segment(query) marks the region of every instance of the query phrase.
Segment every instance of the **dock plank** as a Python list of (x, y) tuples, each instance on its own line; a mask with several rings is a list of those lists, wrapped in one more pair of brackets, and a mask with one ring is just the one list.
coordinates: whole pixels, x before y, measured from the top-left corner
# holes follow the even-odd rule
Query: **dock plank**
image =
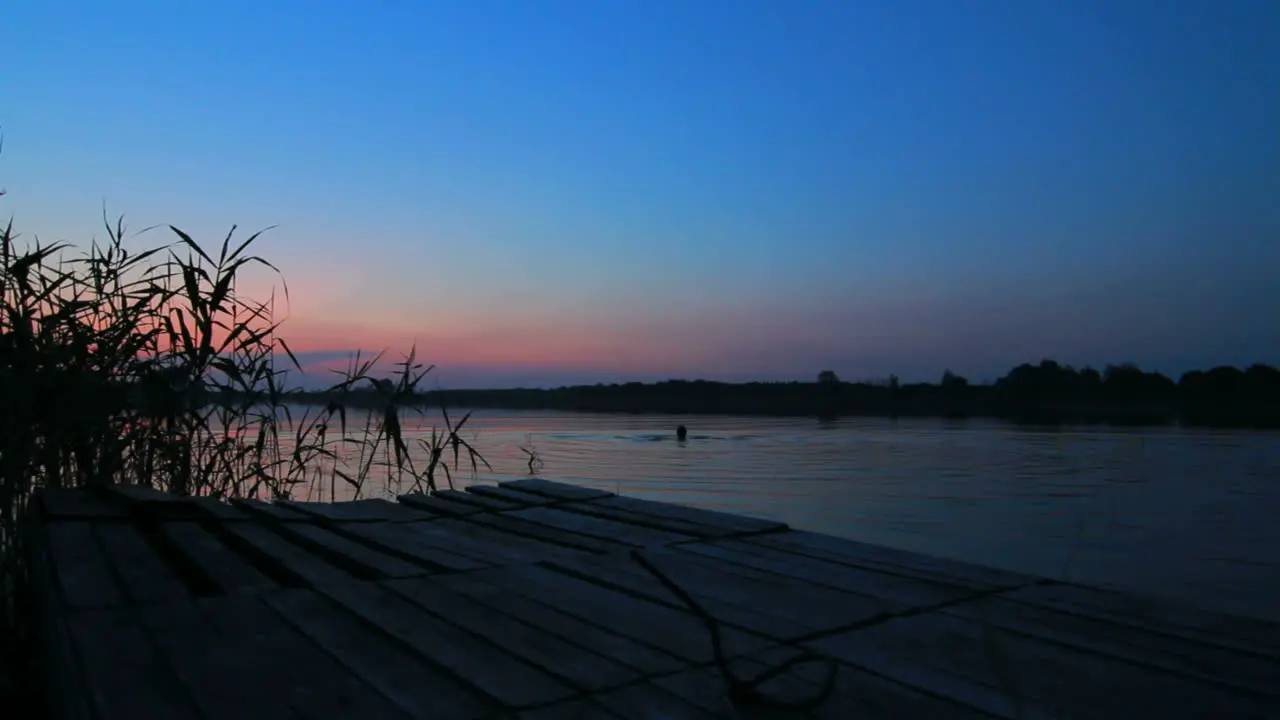
[(122, 523), (101, 523), (93, 525), (93, 532), (104, 551), (110, 566), (114, 568), (129, 599), (138, 603), (184, 599), (190, 598), (190, 591), (169, 565), (165, 562), (134, 525)]
[(515, 657), (501, 648), (466, 632), (429, 614), (419, 606), (391, 591), (370, 583), (347, 583), (323, 587), (322, 592), (345, 609), (388, 636), (397, 639), (424, 659), (510, 707), (530, 707), (564, 700), (577, 692), (570, 685)]
[(589, 515), (575, 513), (551, 507), (539, 507), (507, 512), (503, 516), (518, 518), (550, 527), (608, 541), (624, 543), (637, 547), (658, 546), (693, 540), (693, 536), (666, 531)]
[(47, 552), (53, 567), (53, 573), (61, 590), (60, 598), (65, 607), (76, 608), (106, 607), (120, 605), (126, 597), (110, 570), (110, 566), (88, 522), (80, 521), (55, 521), (45, 524)]
[(560, 501), (572, 501), (591, 500), (612, 497), (615, 493), (597, 489), (546, 480), (541, 478), (524, 478), (519, 480), (507, 481), (500, 483), (501, 487), (543, 496)]
[(1263, 620), (1214, 612), (1125, 594), (1105, 589), (1087, 587), (1066, 583), (1054, 583), (1024, 588), (1004, 595), (1008, 600), (1042, 606), (1061, 611), (1105, 620), (1209, 644), (1257, 654), (1274, 661), (1280, 661), (1280, 625)]
[(232, 551), (195, 521), (179, 520), (158, 523), (158, 530), (190, 561), (195, 565), (224, 592), (245, 589), (264, 589), (276, 587), (276, 583), (257, 569), (247, 560)]
[(785, 530), (788, 526), (779, 522), (730, 514), (724, 512), (621, 496), (612, 496), (598, 499), (593, 502), (594, 506), (607, 507), (642, 515), (679, 520), (703, 526), (724, 535), (750, 534)]
[(352, 540), (319, 525), (300, 523), (279, 524), (273, 528), (293, 541), (333, 562), (343, 565), (345, 569), (359, 577), (368, 578), (383, 578), (406, 577), (425, 574), (434, 570), (407, 561), (401, 558), (378, 551), (364, 544)]
[(436, 491), (433, 495), (435, 497), (478, 507), (484, 510), (499, 511), (518, 509), (525, 505), (504, 499), (468, 492), (450, 489)]
[[(605, 562), (586, 564), (553, 564), (554, 569), (565, 571), (580, 580), (655, 602), (683, 611), (689, 609), (683, 601), (643, 568), (624, 558), (610, 558)], [(814, 630), (795, 621), (769, 613), (764, 603), (754, 608), (749, 602), (740, 604), (722, 599), (724, 593), (708, 594), (706, 586), (699, 583), (693, 586), (677, 581), (716, 621), (777, 640), (793, 639), (811, 634)], [(665, 573), (671, 567), (662, 567)]]
[(377, 690), (415, 718), (445, 717), (462, 719), (490, 716), (500, 709), (500, 705), (443, 672), (421, 661), (419, 657), (378, 633), (373, 633), (358, 619), (315, 592), (307, 590), (273, 592), (263, 596), (264, 602), (279, 614), (282, 620), (292, 625), (343, 665), (344, 669)]
[[(975, 720), (992, 717), (975, 709), (884, 678), (852, 665), (837, 664), (834, 685), (830, 696), (807, 715), (826, 720), (845, 720), (849, 718), (870, 718), (878, 720), (896, 720), (900, 718), (924, 718), (944, 720)], [(794, 666), (784, 673), (762, 684), (758, 690), (769, 697), (791, 703), (806, 701), (814, 697), (821, 691), (828, 669), (823, 663), (807, 662)], [(781, 646), (730, 661), (731, 670), (739, 677), (754, 677), (797, 656), (797, 648)]]
[(496, 611), (549, 631), (596, 654), (611, 658), (630, 667), (647, 676), (673, 672), (688, 665), (684, 660), (618, 633), (589, 624), (576, 616), (485, 582), (475, 573), (449, 575), (438, 579), (440, 586), (461, 594)]
[(884, 612), (900, 612), (907, 609), (928, 607), (969, 597), (975, 594), (972, 589), (936, 581), (930, 581), (775, 551), (745, 544), (740, 540), (725, 540), (706, 543), (696, 543), (681, 545), (673, 549), (716, 559), (877, 600), (882, 603)]
[[(819, 632), (829, 632), (881, 616), (885, 611), (885, 604), (873, 598), (840, 592), (780, 577), (765, 578), (747, 573), (735, 573), (731, 565), (704, 561), (693, 555), (665, 550), (648, 550), (644, 555), (658, 570), (691, 595), (718, 620), (782, 641), (796, 639)], [(608, 584), (671, 606), (685, 608), (684, 603), (646, 569), (626, 556), (602, 558), (595, 557), (550, 561), (549, 566), (596, 584)]]
[(996, 596), (949, 606), (944, 612), (973, 622), (988, 623), (1005, 631), (1049, 641), (1084, 651), (1107, 655), (1114, 658), (1261, 695), (1275, 696), (1280, 704), (1280, 686), (1276, 685), (1277, 671), (1275, 663), (1252, 654), (1198, 642), (1185, 640), (1135, 627), (1058, 611)]
[(315, 517), (290, 508), (282, 504), (270, 503), (255, 498), (234, 498), (229, 501), (235, 507), (245, 511), (252, 516), (280, 521), (313, 522)]
[(435, 583), (418, 580), (387, 581), (384, 585), (434, 615), (477, 636), (485, 638), (528, 663), (569, 683), (581, 691), (594, 692), (623, 684), (641, 677), (635, 670), (609, 657), (594, 654), (550, 632), (512, 617), (493, 612), (486, 606), (473, 602), (468, 596), (450, 591)]
[(1033, 638), (1012, 635), (990, 626), (942, 613), (929, 613), (895, 620), (805, 643), (812, 649), (920, 689), (953, 697), (1004, 717), (1028, 716), (1110, 718), (1157, 717), (1166, 718), (1267, 717), (1265, 704), (1255, 698), (1214, 686)]
[(618, 720), (619, 716), (609, 711), (605, 706), (588, 699), (574, 699), (561, 703), (536, 709), (521, 711), (515, 715), (516, 720), (594, 720), (598, 718), (605, 720)]
[(416, 509), (426, 511), (436, 516), (447, 517), (459, 517), (486, 512), (486, 509), (473, 504), (464, 503), (438, 496), (438, 494), (412, 493), (398, 496), (398, 500), (401, 504)]
[(990, 590), (1030, 584), (1040, 579), (1034, 576), (891, 548), (828, 535), (791, 529), (785, 532), (758, 535), (744, 539), (745, 543), (817, 559), (887, 572), (892, 572), (927, 579), (939, 579), (980, 590)]
[(429, 536), (412, 528), (416, 523), (345, 523), (336, 525), (335, 529), (360, 539), (389, 555), (407, 558), (418, 564), (440, 571), (461, 571), (478, 569), (494, 565), (453, 549), (431, 542)]
[(553, 504), (558, 501), (553, 498), (520, 491), (510, 488), (492, 485), (480, 484), (466, 487), (465, 491), (471, 494), (506, 501), (522, 507), (535, 507)]
[(275, 504), (315, 518), (347, 522), (366, 522), (413, 521), (431, 519), (434, 514), (400, 504), (377, 498), (332, 503), (318, 502), (277, 501)]
[[(601, 587), (536, 565), (526, 565), (479, 571), (470, 574), (482, 581), (569, 613), (588, 623), (628, 637), (693, 663), (712, 662), (714, 655), (708, 629), (702, 621), (690, 612)], [(732, 656), (758, 650), (770, 644), (765, 638), (725, 626), (722, 639), (726, 653)]]
[(199, 508), (210, 517), (223, 521), (239, 521), (256, 519), (253, 515), (227, 501), (205, 496), (198, 496), (187, 499), (190, 503)]
[(561, 510), (655, 529), (703, 539), (714, 539), (739, 534), (735, 531), (678, 518), (639, 513), (596, 501), (565, 503), (559, 506)]
[(80, 660), (78, 664), (84, 675), (84, 686), (97, 718), (128, 720), (147, 717), (195, 717), (198, 713), (166, 663), (154, 650), (150, 641), (132, 609), (119, 607), (72, 612), (66, 619), (68, 631)]
[(227, 532), (235, 536), (252, 549), (248, 551), (275, 565), (277, 574), (294, 576), (300, 585), (311, 585), (349, 581), (353, 578), (347, 571), (330, 563), (321, 557), (288, 540), (264, 526), (245, 523), (228, 524)]
[(678, 718), (682, 720), (723, 720), (736, 717), (727, 710), (720, 712), (711, 711), (687, 701), (666, 689), (652, 682), (644, 682), (594, 696), (594, 701), (619, 717), (628, 720), (652, 720), (656, 718)]
[(608, 553), (629, 550), (632, 546), (623, 543), (592, 536), (588, 536), (511, 516), (505, 512), (500, 514), (481, 514), (465, 517), (466, 521), (505, 533), (530, 538), (554, 545), (595, 553)]
[(408, 714), (355, 676), (343, 671), (336, 661), (268, 607), (258, 595), (236, 594), (197, 601), (193, 606), (157, 605), (143, 615), (143, 622), (168, 663), (207, 716), (218, 718), (243, 717), (250, 710), (253, 717), (342, 717), (409, 718)]
[(90, 720), (94, 716), (81, 673), (74, 670), (80, 663), (66, 621), (69, 612), (60, 598), (61, 592), (53, 565), (54, 559), (48, 547), (47, 519), (34, 511), (28, 515), (19, 527), (30, 534), (25, 545), (25, 559), (28, 563), (33, 621), (32, 628), (40, 642), (33, 653), (42, 666), (63, 674), (62, 683), (46, 683), (39, 697), (44, 700), (51, 716), (71, 720)]
[(461, 520), (446, 519), (427, 523), (411, 523), (403, 526), (421, 536), (425, 542), (495, 565), (536, 562), (557, 557), (569, 557), (585, 554), (585, 551), (575, 550), (504, 532)]

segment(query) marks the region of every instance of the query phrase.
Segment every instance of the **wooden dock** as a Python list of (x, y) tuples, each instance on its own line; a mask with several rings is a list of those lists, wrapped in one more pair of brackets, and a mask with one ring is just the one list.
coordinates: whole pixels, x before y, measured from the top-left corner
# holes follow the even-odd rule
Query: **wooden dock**
[[(774, 522), (619, 496), (594, 489), (531, 479), (459, 491), (333, 504), (178, 498), (138, 488), (45, 492), (39, 499), (30, 533), (45, 682), (57, 718), (618, 718), (1162, 718), (1280, 718), (1280, 626), (795, 530)], [(749, 679), (805, 653), (811, 659), (753, 687)]]

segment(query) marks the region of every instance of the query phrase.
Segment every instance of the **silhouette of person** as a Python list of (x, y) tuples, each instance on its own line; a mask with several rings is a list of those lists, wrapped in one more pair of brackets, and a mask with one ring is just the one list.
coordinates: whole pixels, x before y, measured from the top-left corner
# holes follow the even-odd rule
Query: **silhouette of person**
[(677, 429), (676, 433), (678, 441), (683, 441), (687, 439), (687, 430), (684, 425), (680, 425)]

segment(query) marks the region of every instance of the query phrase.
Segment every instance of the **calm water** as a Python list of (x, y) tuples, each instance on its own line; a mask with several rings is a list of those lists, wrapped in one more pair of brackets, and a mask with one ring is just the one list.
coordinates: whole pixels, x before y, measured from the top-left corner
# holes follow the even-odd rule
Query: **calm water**
[[(1280, 434), (1172, 430), (1116, 430), (1092, 428), (1036, 431), (989, 422), (969, 421), (858, 419), (823, 424), (811, 419), (640, 416), (479, 411), (473, 421), (476, 443), (496, 471), (462, 479), (461, 485), (527, 476), (526, 456), (519, 446), (533, 446), (543, 461), (542, 477), (615, 490), (634, 496), (707, 507), (781, 520), (796, 527), (942, 556), (1185, 601), (1201, 606), (1280, 620)], [(691, 429), (688, 442), (677, 443), (673, 429), (682, 422)]]

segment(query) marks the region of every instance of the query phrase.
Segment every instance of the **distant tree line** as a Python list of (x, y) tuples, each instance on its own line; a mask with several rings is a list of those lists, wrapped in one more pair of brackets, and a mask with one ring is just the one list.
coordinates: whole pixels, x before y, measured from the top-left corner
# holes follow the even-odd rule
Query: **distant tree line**
[[(1184, 424), (1202, 426), (1280, 428), (1280, 369), (1259, 363), (1246, 369), (1223, 367), (1186, 373), (1177, 381), (1157, 372), (1147, 372), (1132, 364), (1110, 365), (1100, 371), (1089, 367), (1078, 369), (1049, 360), (1017, 366), (993, 383), (975, 384), (948, 370), (937, 383), (901, 383), (895, 375), (882, 382), (844, 382), (830, 369), (819, 373), (815, 382), (753, 382), (736, 384), (699, 380), (672, 380), (654, 383), (597, 384), (546, 389), (451, 390), (425, 392), (418, 398), (427, 406), (604, 412), (692, 414), (750, 414), (791, 416), (990, 417), (1034, 424), (1093, 423), (1136, 425)], [(289, 399), (299, 403), (327, 404), (334, 396), (321, 392), (297, 392)], [(369, 392), (364, 402), (360, 390), (344, 395), (346, 405), (376, 404), (376, 393)]]

